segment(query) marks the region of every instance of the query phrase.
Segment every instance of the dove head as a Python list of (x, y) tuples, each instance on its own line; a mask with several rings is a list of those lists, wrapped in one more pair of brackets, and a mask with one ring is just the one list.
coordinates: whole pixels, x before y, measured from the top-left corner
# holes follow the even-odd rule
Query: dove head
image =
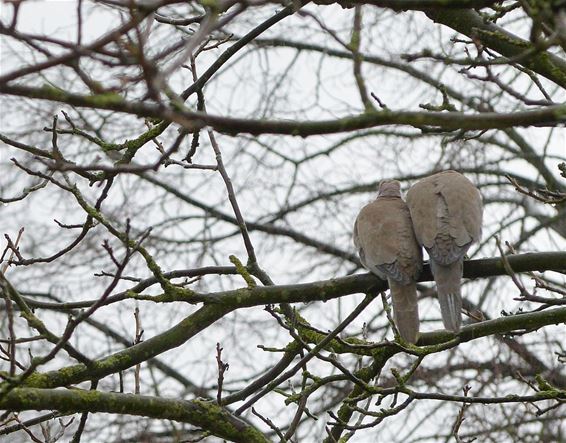
[(400, 182), (395, 180), (385, 180), (380, 183), (378, 191), (378, 197), (401, 197), (400, 188)]

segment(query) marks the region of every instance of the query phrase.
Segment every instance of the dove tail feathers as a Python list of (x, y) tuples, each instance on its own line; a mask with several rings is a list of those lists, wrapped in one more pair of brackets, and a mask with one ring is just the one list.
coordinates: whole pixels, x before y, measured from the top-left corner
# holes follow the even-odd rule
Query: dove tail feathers
[(462, 313), (461, 281), (463, 270), (463, 260), (461, 259), (447, 266), (440, 266), (431, 259), (431, 269), (436, 282), (438, 295), (443, 323), (446, 329), (456, 332), (460, 330), (462, 319)]
[(408, 342), (415, 344), (417, 342), (419, 334), (419, 321), (416, 283), (411, 283), (408, 285), (401, 285), (389, 279), (389, 285), (391, 290), (394, 320), (401, 337)]
[(460, 330), (462, 318), (461, 319), (462, 301), (460, 293), (453, 293), (441, 294), (439, 290), (438, 294), (442, 317), (445, 328), (456, 333)]

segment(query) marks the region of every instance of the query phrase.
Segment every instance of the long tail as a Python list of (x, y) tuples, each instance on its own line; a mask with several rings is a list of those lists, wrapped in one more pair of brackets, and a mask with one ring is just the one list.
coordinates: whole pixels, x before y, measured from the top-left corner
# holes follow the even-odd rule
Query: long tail
[(412, 283), (408, 285), (400, 285), (389, 278), (389, 285), (391, 290), (394, 319), (396, 325), (402, 338), (408, 342), (412, 343), (416, 343), (419, 335), (419, 321), (417, 297), (416, 284)]
[(462, 309), (461, 284), (461, 280), (463, 272), (463, 259), (460, 259), (455, 262), (447, 266), (442, 266), (431, 260), (431, 268), (437, 287), (438, 297), (440, 304), (442, 319), (446, 329), (456, 332), (460, 330), (462, 319), (461, 313)]

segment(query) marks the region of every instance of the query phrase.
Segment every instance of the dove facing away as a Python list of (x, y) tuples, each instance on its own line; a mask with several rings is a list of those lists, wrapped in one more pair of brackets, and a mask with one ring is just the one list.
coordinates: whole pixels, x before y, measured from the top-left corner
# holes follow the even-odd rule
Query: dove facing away
[(416, 280), (422, 268), (422, 251), (415, 237), (409, 211), (405, 203), (401, 198), (399, 181), (389, 180), (381, 182), (376, 200), (362, 208), (355, 222), (353, 239), (362, 263), (365, 268), (382, 279), (387, 279), (391, 291), (394, 319), (396, 325), (402, 338), (411, 343), (416, 343), (419, 331), (419, 322), (416, 284)]
[(464, 257), (471, 244), (480, 240), (482, 228), (482, 198), (477, 188), (465, 177), (456, 171), (448, 170), (430, 176), (418, 182), (409, 189), (406, 198), (410, 212), (416, 237), (420, 245), (424, 246), (430, 257), (430, 266), (436, 283), (442, 318), (445, 328), (455, 332), (459, 331), (461, 324), (461, 311), (462, 307), (461, 284)]

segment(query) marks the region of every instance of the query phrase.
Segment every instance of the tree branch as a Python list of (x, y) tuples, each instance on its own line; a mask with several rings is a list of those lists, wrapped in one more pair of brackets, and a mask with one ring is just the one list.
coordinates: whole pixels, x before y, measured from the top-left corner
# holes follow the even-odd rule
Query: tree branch
[[(92, 362), (90, 366), (80, 364), (45, 373), (33, 373), (24, 385), (43, 388), (69, 385), (88, 380), (95, 380), (128, 368), (154, 357), (166, 351), (180, 346), (225, 315), (236, 309), (274, 303), (301, 302), (330, 299), (351, 294), (384, 291), (387, 287), (386, 282), (370, 274), (366, 274), (304, 284), (248, 288), (198, 296), (192, 295), (184, 301), (195, 302), (195, 296), (207, 301), (206, 305), (166, 331), (131, 347), (101, 359)], [(482, 328), (492, 328), (489, 333), (502, 333), (517, 329), (531, 328), (566, 321), (566, 308), (537, 312), (479, 323), (471, 326)], [(515, 255), (506, 258), (515, 272), (550, 270), (562, 271), (566, 269), (566, 252), (550, 252)], [(493, 258), (464, 262), (464, 277), (471, 278), (507, 275), (501, 258)], [(424, 335), (419, 344), (438, 344), (454, 338), (447, 330)], [(464, 328), (459, 336), (462, 341), (475, 338), (481, 335), (472, 328), (468, 334)], [(427, 265), (418, 281), (429, 281), (433, 278)], [(536, 319), (536, 323), (529, 323), (530, 319)]]
[[(435, 22), (443, 24), (471, 38), (480, 40), (481, 44), (509, 58), (521, 57), (517, 63), (536, 72), (560, 86), (566, 89), (566, 61), (547, 51), (539, 51), (528, 41), (524, 40), (500, 27), (485, 21), (477, 12), (470, 10), (451, 11), (444, 9), (431, 9), (426, 11), (426, 15)], [(534, 52), (525, 58), (520, 56), (530, 51)]]
[(170, 399), (142, 395), (111, 393), (75, 389), (71, 390), (63, 390), (28, 388), (16, 388), (0, 401), (0, 409), (13, 411), (36, 410), (57, 410), (63, 412), (89, 412), (94, 413), (98, 412), (124, 414), (171, 420), (188, 423), (201, 428), (217, 436), (234, 442), (251, 443), (255, 442), (262, 443), (270, 442), (261, 432), (249, 424), (233, 416), (226, 410), (210, 402), (200, 399), (189, 401)]
[[(208, 126), (219, 132), (235, 135), (241, 133), (258, 134), (279, 134), (305, 137), (309, 136), (345, 132), (387, 125), (406, 125), (420, 128), (428, 126), (444, 130), (470, 130), (503, 129), (513, 127), (556, 125), (566, 122), (566, 105), (563, 104), (530, 110), (508, 113), (489, 112), (476, 114), (466, 114), (459, 112), (432, 112), (392, 111), (388, 110), (367, 112), (357, 115), (331, 120), (307, 121), (275, 120), (259, 120), (227, 117), (180, 109), (167, 108), (161, 105), (144, 102), (128, 101), (118, 94), (112, 93), (93, 95), (74, 94), (49, 86), (38, 88), (19, 85), (0, 84), (0, 92), (5, 94), (65, 103), (70, 105), (95, 109), (103, 109), (176, 122), (187, 130), (193, 132)], [(176, 103), (177, 108), (182, 108), (182, 103)]]

